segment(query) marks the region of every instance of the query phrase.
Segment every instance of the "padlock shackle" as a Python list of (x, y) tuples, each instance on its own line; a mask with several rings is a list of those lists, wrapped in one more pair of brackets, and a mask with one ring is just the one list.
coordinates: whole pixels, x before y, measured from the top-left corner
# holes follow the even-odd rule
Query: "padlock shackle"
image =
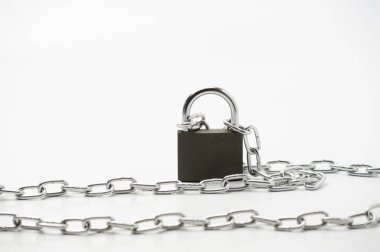
[(207, 88), (199, 90), (192, 94), (187, 98), (183, 107), (182, 116), (183, 123), (184, 122), (188, 122), (189, 120), (191, 108), (193, 104), (199, 97), (210, 94), (214, 94), (219, 96), (223, 98), (228, 104), (230, 108), (231, 114), (231, 123), (235, 125), (239, 125), (238, 107), (234, 99), (228, 92), (223, 89), (216, 87), (210, 87), (212, 88)]

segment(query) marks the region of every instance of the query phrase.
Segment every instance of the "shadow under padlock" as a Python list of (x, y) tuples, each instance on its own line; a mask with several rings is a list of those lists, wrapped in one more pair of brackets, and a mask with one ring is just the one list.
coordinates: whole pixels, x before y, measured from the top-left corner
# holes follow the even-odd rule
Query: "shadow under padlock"
[(239, 126), (239, 120), (237, 104), (231, 95), (223, 89), (217, 88), (206, 88), (196, 92), (188, 97), (183, 107), (182, 116), (182, 122), (179, 126), (178, 135), (178, 178), (180, 181), (193, 182), (198, 182), (206, 179), (217, 178), (222, 178), (228, 175), (235, 174), (239, 174), (243, 172), (243, 135), (227, 128), (219, 129), (209, 129), (203, 114), (198, 114), (190, 115), (190, 111), (193, 104), (199, 97), (209, 94), (214, 94), (220, 96), (229, 104), (231, 111), (231, 115), (230, 124)]

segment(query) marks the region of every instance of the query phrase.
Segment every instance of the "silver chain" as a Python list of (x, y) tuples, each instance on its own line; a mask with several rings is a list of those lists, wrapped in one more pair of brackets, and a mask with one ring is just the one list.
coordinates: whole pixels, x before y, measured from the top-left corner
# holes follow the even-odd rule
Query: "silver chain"
[(191, 228), (198, 227), (204, 230), (216, 230), (249, 227), (260, 224), (271, 226), (277, 231), (299, 231), (314, 230), (324, 228), (328, 226), (339, 226), (354, 229), (368, 228), (378, 226), (380, 219), (380, 204), (376, 204), (368, 208), (366, 211), (343, 218), (331, 216), (327, 213), (323, 211), (317, 211), (304, 213), (294, 217), (285, 217), (274, 219), (259, 215), (258, 211), (251, 209), (230, 212), (226, 214), (210, 216), (205, 218), (188, 218), (184, 213), (168, 213), (160, 214), (152, 218), (144, 219), (131, 222), (118, 221), (109, 216), (98, 216), (81, 219), (82, 218), (75, 218), (65, 219), (61, 221), (46, 221), (40, 218), (21, 216), (15, 214), (5, 213), (0, 213), (0, 231), (36, 230), (41, 231), (52, 229), (58, 230), (64, 234), (74, 234), (74, 235), (95, 233), (108, 232), (116, 229), (130, 231), (134, 234), (139, 234), (151, 232), (157, 232)]
[[(0, 197), (13, 196), (17, 199), (22, 200), (42, 199), (61, 196), (73, 193), (78, 194), (82, 194), (88, 197), (110, 196), (114, 195), (135, 193), (137, 191), (150, 191), (156, 194), (177, 194), (187, 192), (199, 192), (205, 194), (222, 193), (261, 189), (266, 189), (272, 192), (276, 192), (293, 190), (299, 187), (303, 187), (307, 190), (315, 190), (321, 187), (326, 178), (325, 173), (330, 173), (344, 171), (349, 175), (358, 176), (373, 177), (380, 173), (380, 168), (375, 168), (369, 165), (355, 164), (348, 166), (341, 166), (335, 165), (335, 162), (328, 160), (322, 160), (314, 161), (309, 164), (296, 165), (286, 161), (278, 160), (268, 162), (262, 166), (263, 172), (258, 173), (262, 176), (253, 177), (251, 174), (235, 174), (226, 176), (223, 178), (214, 178), (192, 183), (188, 182), (183, 182), (175, 180), (171, 181), (162, 181), (152, 184), (139, 183), (135, 178), (127, 177), (113, 178), (104, 183), (100, 183), (90, 184), (86, 186), (71, 186), (66, 180), (54, 180), (46, 181), (34, 186), (25, 186), (21, 187), (16, 190), (11, 190), (0, 184)], [(279, 170), (273, 168), (280, 165), (285, 166)]]
[[(380, 169), (366, 164), (354, 164), (347, 166), (341, 166), (330, 160), (319, 160), (313, 161), (308, 164), (293, 164), (289, 161), (279, 160), (270, 161), (264, 164), (261, 163), (260, 151), (261, 145), (258, 131), (255, 126), (251, 125), (247, 127), (237, 126), (228, 120), (224, 121), (226, 127), (243, 135), (244, 143), (247, 154), (247, 165), (243, 165), (243, 173), (229, 175), (222, 178), (212, 178), (199, 182), (163, 181), (152, 184), (144, 184), (131, 177), (124, 177), (111, 179), (104, 183), (89, 184), (83, 187), (70, 185), (64, 180), (54, 180), (46, 181), (34, 186), (24, 186), (13, 191), (0, 184), (0, 198), (7, 195), (11, 195), (20, 200), (42, 199), (61, 196), (71, 193), (82, 194), (88, 197), (99, 197), (133, 193), (137, 191), (149, 191), (155, 194), (177, 194), (187, 192), (199, 192), (203, 194), (225, 193), (229, 192), (262, 189), (277, 192), (293, 190), (301, 186), (308, 190), (315, 190), (321, 187), (326, 178), (327, 173), (346, 172), (350, 176), (374, 177), (380, 174)], [(234, 211), (223, 215), (212, 216), (202, 219), (187, 218), (183, 213), (166, 213), (158, 215), (153, 218), (140, 220), (131, 223), (119, 222), (108, 216), (99, 216), (82, 219), (65, 219), (59, 222), (45, 221), (39, 218), (19, 216), (9, 213), (0, 213), (0, 231), (13, 231), (26, 229), (37, 230), (55, 229), (59, 230), (64, 234), (82, 234), (94, 232), (103, 232), (115, 229), (129, 230), (136, 234), (154, 231), (161, 231), (174, 230), (197, 226), (201, 227), (206, 230), (214, 230), (252, 226), (260, 223), (272, 226), (279, 231), (310, 230), (319, 229), (329, 225), (342, 226), (352, 229), (364, 228), (377, 226), (380, 221), (380, 203), (370, 207), (364, 212), (344, 218), (330, 217), (325, 211), (317, 211), (302, 214), (296, 217), (272, 219), (263, 217), (254, 209)], [(203, 114), (195, 114), (187, 124), (180, 124), (179, 128), (186, 128), (190, 131), (195, 131), (208, 126)], [(251, 147), (248, 137), (253, 133), (256, 145)], [(256, 164), (252, 165), (251, 156), (256, 156)]]

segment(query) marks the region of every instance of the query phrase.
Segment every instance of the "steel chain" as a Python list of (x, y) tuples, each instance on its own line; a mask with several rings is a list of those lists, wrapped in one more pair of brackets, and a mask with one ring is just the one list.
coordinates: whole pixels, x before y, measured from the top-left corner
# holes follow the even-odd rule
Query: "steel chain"
[(126, 222), (120, 222), (109, 216), (96, 216), (88, 218), (75, 218), (65, 219), (61, 221), (45, 221), (40, 218), (20, 216), (8, 213), (0, 213), (0, 231), (36, 230), (41, 231), (49, 229), (58, 229), (64, 234), (70, 234), (74, 235), (107, 232), (115, 229), (124, 230), (128, 230), (135, 234), (139, 234), (151, 232), (157, 232), (184, 229), (192, 227), (201, 227), (205, 230), (215, 230), (239, 228), (262, 224), (274, 227), (278, 231), (301, 231), (322, 229), (327, 227), (340, 226), (350, 229), (357, 229), (368, 228), (378, 226), (380, 219), (379, 215), (380, 209), (380, 203), (370, 207), (366, 211), (343, 218), (330, 217), (328, 213), (321, 211), (307, 212), (294, 217), (283, 217), (275, 219), (270, 219), (262, 217), (256, 210), (250, 209), (230, 212), (226, 214), (210, 216), (202, 219), (192, 218), (188, 218), (184, 213), (168, 213), (160, 214), (152, 218), (138, 220), (130, 223)]
[[(212, 178), (196, 183), (177, 181), (161, 181), (154, 184), (144, 184), (131, 177), (114, 178), (102, 183), (90, 184), (84, 187), (72, 186), (64, 180), (54, 180), (46, 181), (34, 186), (23, 186), (16, 190), (9, 190), (0, 184), (0, 196), (11, 195), (20, 200), (42, 199), (76, 193), (82, 194), (88, 197), (99, 197), (133, 193), (137, 191), (148, 191), (158, 194), (176, 194), (195, 191), (205, 194), (264, 189), (274, 192), (289, 191), (302, 186), (307, 190), (315, 190), (321, 187), (326, 178), (327, 173), (345, 172), (349, 175), (363, 177), (375, 177), (380, 173), (380, 169), (366, 164), (354, 164), (347, 166), (341, 166), (330, 160), (315, 160), (308, 164), (293, 164), (289, 161), (279, 160), (270, 161), (264, 164), (261, 163), (260, 150), (261, 146), (259, 133), (253, 125), (246, 127), (232, 124), (229, 119), (224, 122), (226, 127), (243, 135), (244, 143), (247, 153), (247, 165), (243, 165), (243, 173), (229, 175), (222, 178)], [(331, 217), (325, 211), (316, 211), (301, 214), (295, 217), (284, 217), (276, 219), (261, 216), (257, 211), (252, 209), (234, 211), (226, 214), (210, 216), (202, 219), (188, 218), (182, 213), (168, 213), (160, 214), (152, 218), (138, 220), (132, 223), (120, 222), (109, 216), (96, 216), (82, 219), (78, 218), (65, 219), (61, 221), (45, 221), (40, 218), (21, 216), (11, 213), (0, 213), (0, 231), (34, 230), (43, 231), (49, 229), (59, 230), (64, 234), (82, 234), (106, 232), (115, 229), (128, 230), (135, 234), (183, 229), (191, 227), (201, 227), (205, 230), (214, 230), (238, 228), (262, 224), (274, 227), (278, 231), (299, 231), (320, 229), (329, 226), (343, 226), (349, 229), (357, 229), (377, 226), (380, 221), (380, 203), (369, 207), (366, 211), (345, 218)], [(189, 118), (189, 122), (178, 126), (183, 129), (189, 131), (195, 131), (203, 127), (209, 128), (203, 114), (195, 114)], [(248, 138), (253, 133), (256, 144), (252, 147)], [(251, 156), (256, 156), (256, 165), (251, 164)]]
[[(57, 197), (73, 193), (82, 194), (88, 197), (99, 197), (133, 193), (137, 191), (150, 191), (156, 194), (176, 194), (195, 191), (205, 194), (222, 193), (238, 191), (243, 191), (255, 189), (266, 189), (272, 192), (276, 192), (294, 190), (299, 187), (303, 186), (306, 190), (315, 190), (321, 187), (326, 178), (326, 173), (337, 173), (343, 171), (350, 175), (357, 176), (374, 177), (380, 174), (380, 168), (374, 168), (373, 166), (361, 164), (356, 164), (348, 166), (337, 166), (334, 161), (326, 160), (319, 160), (313, 161), (309, 164), (294, 165), (287, 161), (279, 160), (267, 162), (259, 176), (254, 177), (249, 174), (237, 174), (229, 175), (223, 178), (215, 178), (204, 180), (198, 183), (191, 183), (174, 180), (175, 181), (161, 181), (154, 184), (143, 184), (131, 177), (123, 177), (111, 179), (104, 183), (100, 183), (90, 184), (84, 187), (76, 186), (72, 186), (64, 180), (52, 180), (43, 182), (35, 186), (23, 186), (16, 190), (10, 190), (0, 184), (0, 198), (7, 195), (11, 195), (20, 200), (43, 199), (53, 197)], [(274, 165), (281, 165), (283, 169), (273, 168)]]

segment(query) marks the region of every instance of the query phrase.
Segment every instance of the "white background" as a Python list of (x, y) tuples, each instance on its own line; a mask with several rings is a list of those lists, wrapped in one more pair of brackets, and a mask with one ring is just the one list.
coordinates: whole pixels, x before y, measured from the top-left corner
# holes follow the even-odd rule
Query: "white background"
[[(322, 158), (333, 159), (341, 164), (362, 163), (380, 165), (378, 147), (380, 140), (379, 92), (380, 68), (379, 1), (151, 1), (0, 1), (0, 183), (13, 190), (24, 185), (35, 185), (44, 180), (65, 179), (72, 185), (82, 186), (122, 176), (132, 176), (145, 183), (176, 178), (176, 124), (180, 121), (183, 102), (190, 93), (207, 86), (220, 86), (228, 90), (238, 102), (242, 125), (254, 124), (259, 128), (262, 138), (264, 160), (285, 159), (300, 163)], [(42, 217), (48, 220), (97, 215), (109, 215), (128, 221), (148, 217), (164, 212), (182, 211), (189, 216), (202, 217), (238, 209), (254, 208), (267, 217), (295, 216), (305, 211), (326, 209), (331, 215), (344, 217), (365, 210), (369, 205), (379, 201), (380, 180), (340, 175), (329, 175), (324, 187), (314, 192), (300, 190), (282, 193), (270, 193), (263, 191), (243, 192), (220, 195), (196, 195), (153, 196), (149, 193), (103, 198), (68, 197), (26, 202), (1, 197), (0, 211)], [(82, 237), (70, 236), (42, 235), (35, 232), (0, 233), (0, 251), (60, 251), (148, 250), (191, 251), (199, 249), (230, 251), (269, 249), (300, 251), (379, 251), (379, 229), (348, 231), (338, 229), (299, 233), (274, 232), (271, 228), (250, 228), (221, 232), (178, 231), (146, 236), (132, 236), (125, 233), (95, 235)], [(222, 120), (229, 116), (228, 107), (220, 97), (201, 98), (195, 105), (192, 112), (204, 112), (212, 127), (222, 127)]]

